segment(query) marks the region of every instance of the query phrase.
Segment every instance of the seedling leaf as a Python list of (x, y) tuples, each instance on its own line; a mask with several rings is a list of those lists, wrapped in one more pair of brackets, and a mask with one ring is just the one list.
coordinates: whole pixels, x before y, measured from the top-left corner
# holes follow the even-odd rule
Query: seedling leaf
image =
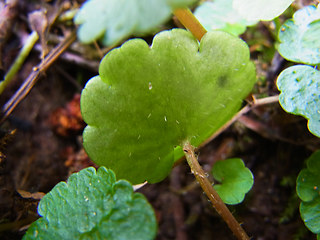
[(308, 6), (298, 11), (293, 15), (293, 19), (287, 20), (280, 29), (279, 36), (280, 43), (279, 48), (279, 52), (282, 56), (288, 60), (296, 62), (310, 64), (315, 65), (320, 63), (320, 11), (319, 7), (312, 6)]
[(276, 0), (234, 0), (233, 6), (243, 17), (249, 21), (258, 21), (260, 20), (269, 21), (277, 17), (285, 11), (290, 5), (294, 0), (280, 0), (282, 1)]
[(215, 163), (212, 169), (212, 173), (214, 178), (222, 184), (215, 184), (214, 187), (223, 201), (227, 204), (238, 204), (242, 202), (244, 198), (246, 193), (252, 188), (254, 182), (252, 173), (249, 169), (245, 167), (244, 163), (241, 159), (237, 158), (227, 159), (228, 160), (219, 161)]
[(129, 182), (123, 180), (117, 181), (113, 172), (101, 166), (96, 173), (95, 168), (90, 167), (70, 176), (67, 183), (62, 181), (54, 187), (40, 202), (38, 208), (38, 212), (42, 217), (32, 224), (23, 239), (120, 239), (154, 239), (156, 232), (156, 222), (153, 210), (143, 195), (138, 193), (133, 193), (132, 187)]
[(257, 21), (248, 21), (243, 18), (233, 7), (233, 0), (217, 0), (213, 2), (205, 2), (198, 7), (197, 8), (194, 13), (195, 16), (206, 29), (208, 31), (219, 29), (230, 33), (237, 36), (245, 32), (247, 26), (253, 25), (257, 23)]
[(104, 45), (111, 45), (117, 43), (131, 35), (139, 35), (147, 33), (166, 21), (171, 16), (172, 9), (180, 7), (185, 7), (193, 3), (195, 0), (87, 0), (75, 17), (74, 22), (80, 25), (77, 32), (79, 40), (84, 43), (89, 43), (101, 38)]
[(308, 127), (311, 133), (312, 133), (320, 138), (320, 100), (319, 96), (320, 88), (320, 72), (313, 67), (301, 65), (297, 65), (286, 69), (280, 74), (277, 80), (277, 84), (278, 88), (281, 92), (279, 99), (280, 104), (284, 110), (290, 113), (303, 116), (308, 119)]
[(312, 201), (308, 202), (302, 202), (300, 205), (300, 211), (301, 217), (305, 223), (305, 224), (310, 231), (316, 234), (319, 234), (320, 232), (320, 196)]
[(316, 198), (320, 196), (320, 150), (319, 150), (315, 152), (308, 158), (307, 163), (307, 169), (303, 169), (298, 176), (297, 181), (297, 193), (301, 200), (304, 201), (311, 201)]
[(100, 75), (93, 78), (88, 82), (82, 93), (81, 102), (82, 114), (87, 125), (83, 135), (85, 148), (91, 159), (99, 165), (103, 165), (114, 170), (118, 177), (127, 179), (133, 183), (140, 183), (146, 180), (150, 182), (157, 182), (166, 177), (175, 161), (183, 156), (182, 148), (185, 141), (190, 141), (193, 146), (197, 147), (236, 113), (240, 106), (243, 98), (249, 93), (255, 81), (255, 74), (254, 65), (250, 62), (248, 47), (243, 41), (224, 32), (214, 32), (206, 34), (201, 41), (200, 46), (195, 38), (187, 30), (175, 29), (171, 31), (165, 31), (155, 36), (152, 47), (148, 46), (146, 42), (140, 39), (134, 39), (127, 42), (120, 48), (114, 50), (105, 56), (100, 65), (99, 71)]
[(296, 188), (297, 194), (302, 201), (300, 205), (300, 213), (302, 218), (309, 230), (316, 234), (320, 234), (320, 149), (311, 155), (307, 160), (307, 168), (302, 170), (299, 174), (297, 180), (297, 186)]

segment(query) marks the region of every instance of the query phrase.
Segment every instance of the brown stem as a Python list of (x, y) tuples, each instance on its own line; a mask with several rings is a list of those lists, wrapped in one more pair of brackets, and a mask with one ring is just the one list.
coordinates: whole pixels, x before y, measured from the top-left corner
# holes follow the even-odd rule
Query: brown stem
[(191, 169), (191, 171), (194, 175), (202, 188), (212, 203), (214, 208), (227, 224), (233, 233), (238, 239), (245, 240), (249, 240), (249, 237), (237, 221), (224, 203), (221, 199), (218, 194), (212, 186), (212, 185), (207, 178), (205, 173), (198, 162), (194, 152), (194, 147), (188, 142), (186, 142), (183, 149), (188, 163)]
[(174, 10), (174, 14), (183, 25), (200, 41), (203, 36), (207, 31), (205, 29), (195, 17), (191, 11), (187, 8), (183, 8), (179, 9)]

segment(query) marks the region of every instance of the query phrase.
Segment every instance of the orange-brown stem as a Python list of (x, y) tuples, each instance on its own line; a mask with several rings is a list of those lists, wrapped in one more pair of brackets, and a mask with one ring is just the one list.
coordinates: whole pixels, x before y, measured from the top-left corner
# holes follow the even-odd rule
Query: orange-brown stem
[(205, 29), (196, 18), (191, 11), (187, 8), (179, 8), (174, 11), (174, 14), (183, 25), (200, 41), (203, 36), (207, 31)]

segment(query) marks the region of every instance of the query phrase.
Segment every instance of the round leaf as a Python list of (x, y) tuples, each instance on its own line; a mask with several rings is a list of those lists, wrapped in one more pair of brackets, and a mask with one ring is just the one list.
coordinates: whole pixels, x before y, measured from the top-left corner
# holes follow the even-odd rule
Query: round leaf
[(282, 56), (288, 60), (296, 62), (309, 64), (314, 65), (320, 63), (320, 9), (313, 6), (308, 6), (298, 11), (294, 14), (293, 19), (287, 20), (284, 24), (280, 29), (279, 36), (280, 43), (279, 48), (279, 52)]
[(113, 50), (102, 60), (99, 70), (100, 75), (90, 80), (82, 92), (81, 101), (82, 114), (87, 125), (83, 135), (85, 149), (93, 161), (99, 165), (103, 165), (114, 170), (118, 177), (127, 179), (133, 183), (140, 183), (146, 180), (150, 182), (157, 182), (165, 178), (170, 171), (175, 160), (183, 156), (182, 146), (185, 141), (190, 141), (193, 146), (198, 146), (235, 114), (241, 104), (243, 99), (250, 91), (255, 81), (255, 74), (254, 65), (250, 62), (248, 47), (243, 41), (224, 32), (214, 32), (206, 34), (202, 39), (200, 45), (197, 41), (189, 32), (179, 29), (165, 31), (155, 36), (151, 48), (142, 39), (134, 39), (127, 42), (120, 48)]
[(307, 168), (302, 170), (299, 174), (297, 180), (297, 185), (296, 190), (298, 195), (303, 202), (300, 205), (300, 212), (301, 216), (304, 221), (306, 226), (314, 233), (320, 233), (320, 149), (311, 155), (307, 160)]
[(311, 201), (316, 198), (320, 196), (320, 150), (319, 150), (315, 152), (307, 159), (307, 169), (303, 169), (299, 174), (297, 180), (297, 193), (301, 200), (304, 201)]
[(233, 7), (233, 0), (217, 0), (213, 2), (205, 2), (202, 4), (195, 10), (194, 14), (207, 31), (218, 29), (225, 31), (237, 36), (245, 32), (247, 26), (253, 25), (258, 21), (252, 21), (250, 22), (246, 20), (241, 16), (239, 14)]
[(194, 0), (111, 0), (87, 0), (75, 17), (74, 21), (76, 24), (80, 24), (77, 34), (81, 42), (88, 43), (103, 37), (102, 41), (104, 45), (110, 45), (115, 44), (127, 37), (133, 34), (140, 35), (149, 32), (163, 23), (170, 17), (172, 8), (184, 7), (194, 2)]
[(214, 187), (217, 192), (223, 201), (227, 204), (237, 204), (242, 202), (244, 198), (246, 193), (252, 188), (254, 182), (252, 173), (249, 169), (245, 167), (244, 163), (241, 159), (237, 158), (232, 158), (234, 159), (229, 159), (221, 161), (216, 162), (213, 167), (212, 172), (214, 178), (222, 184), (215, 184)]
[(42, 217), (32, 224), (23, 239), (44, 239), (48, 240), (55, 239), (111, 239), (115, 240), (119, 239), (134, 239), (139, 240), (146, 239), (154, 239), (156, 232), (156, 222), (153, 210), (143, 195), (133, 192), (132, 186), (127, 181), (121, 180), (116, 182), (115, 176), (113, 172), (102, 167), (100, 167), (97, 172), (91, 167), (71, 175), (67, 183), (61, 182), (54, 187), (40, 202), (38, 208), (39, 213)]
[(282, 1), (276, 0), (234, 0), (233, 6), (243, 17), (249, 21), (258, 21), (260, 20), (269, 21), (277, 17), (285, 11), (290, 5), (294, 0), (280, 0)]
[(277, 84), (278, 88), (281, 92), (280, 96), (279, 101), (283, 109), (288, 112), (294, 114), (303, 116), (308, 119), (308, 127), (311, 133), (312, 133), (320, 138), (320, 72), (313, 67), (301, 65), (297, 65), (286, 69), (280, 74), (277, 80)]
[(320, 232), (320, 197), (318, 197), (313, 200), (314, 201), (308, 202), (302, 202), (300, 205), (300, 213), (302, 218), (305, 223), (305, 224), (309, 230), (316, 234), (319, 234)]

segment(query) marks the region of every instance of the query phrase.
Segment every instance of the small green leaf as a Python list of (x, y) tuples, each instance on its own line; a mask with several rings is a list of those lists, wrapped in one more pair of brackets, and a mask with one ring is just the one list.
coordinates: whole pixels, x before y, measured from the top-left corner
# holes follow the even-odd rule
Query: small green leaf
[[(297, 192), (299, 197), (304, 201), (310, 201), (319, 196), (320, 192), (320, 171), (314, 173), (307, 169), (303, 169), (300, 173), (297, 180)], [(320, 159), (317, 160), (320, 162)]]
[(297, 181), (297, 193), (301, 200), (304, 201), (311, 201), (316, 198), (320, 196), (320, 150), (319, 150), (315, 152), (307, 159), (307, 169), (303, 169), (298, 176)]
[(246, 193), (252, 188), (254, 182), (252, 173), (249, 169), (245, 167), (244, 163), (241, 159), (237, 158), (232, 158), (234, 159), (229, 159), (221, 161), (216, 162), (213, 167), (212, 172), (214, 178), (222, 184), (215, 184), (214, 187), (223, 201), (227, 204), (238, 204), (242, 202), (244, 198)]
[(297, 66), (290, 67), (284, 70), (279, 76), (277, 80), (277, 84), (278, 88), (281, 92), (279, 99), (280, 104), (284, 110), (290, 113), (303, 116), (308, 119), (308, 127), (311, 133), (312, 133), (320, 138), (320, 72), (314, 68), (309, 66), (301, 65), (295, 65)]
[(305, 224), (313, 233), (318, 234), (320, 233), (320, 149), (311, 155), (307, 160), (307, 168), (302, 170), (299, 174), (297, 180), (297, 184), (296, 188), (297, 194), (302, 201), (300, 205), (300, 211), (301, 217), (305, 223)]
[(285, 11), (291, 4), (294, 0), (234, 0), (233, 6), (243, 17), (249, 21), (258, 21), (260, 20), (269, 21), (277, 17)]
[(280, 43), (279, 48), (279, 52), (282, 56), (288, 60), (296, 62), (310, 64), (315, 65), (320, 63), (320, 8), (313, 6), (309, 6), (299, 10), (294, 14), (293, 19), (287, 20), (280, 29), (279, 36)]
[(99, 71), (100, 75), (91, 79), (82, 92), (81, 101), (82, 116), (88, 125), (83, 134), (85, 148), (91, 159), (99, 165), (103, 165), (114, 170), (118, 177), (127, 179), (133, 183), (140, 183), (145, 181), (154, 182), (160, 181), (168, 175), (175, 160), (183, 156), (182, 148), (185, 141), (190, 141), (193, 146), (198, 146), (235, 114), (241, 105), (242, 101), (249, 93), (255, 81), (255, 72), (254, 67), (249, 58), (249, 51), (247, 46), (243, 41), (224, 32), (215, 32), (207, 33), (202, 39), (200, 45), (189, 31), (178, 29), (157, 33), (150, 48), (144, 40), (134, 39), (127, 42), (120, 48), (114, 50), (105, 56), (100, 65)]
[(111, 45), (117, 43), (131, 35), (139, 35), (147, 33), (151, 31), (170, 18), (172, 9), (179, 7), (186, 7), (196, 0), (87, 0), (74, 18), (74, 22), (80, 25), (77, 32), (79, 40), (84, 43), (89, 43), (101, 38), (104, 45)]
[(233, 0), (217, 0), (213, 2), (205, 2), (198, 7), (195, 11), (194, 14), (201, 24), (205, 27), (207, 31), (215, 30), (217, 29), (225, 31), (237, 36), (245, 32), (247, 26), (253, 25), (257, 23), (257, 21), (252, 21), (250, 22), (246, 20), (241, 16), (239, 14), (233, 7)]
[(310, 231), (316, 234), (319, 234), (320, 232), (320, 197), (317, 197), (317, 198), (310, 202), (302, 202), (300, 205), (300, 211), (301, 217), (305, 223), (305, 224)]
[(133, 192), (132, 186), (127, 181), (121, 180), (116, 182), (115, 176), (113, 172), (101, 166), (96, 173), (95, 168), (90, 167), (70, 176), (67, 183), (62, 181), (54, 187), (40, 202), (38, 208), (38, 212), (42, 217), (32, 224), (23, 239), (43, 239), (47, 240), (56, 239), (129, 239), (143, 240), (154, 239), (156, 232), (156, 222), (153, 210), (143, 195)]

